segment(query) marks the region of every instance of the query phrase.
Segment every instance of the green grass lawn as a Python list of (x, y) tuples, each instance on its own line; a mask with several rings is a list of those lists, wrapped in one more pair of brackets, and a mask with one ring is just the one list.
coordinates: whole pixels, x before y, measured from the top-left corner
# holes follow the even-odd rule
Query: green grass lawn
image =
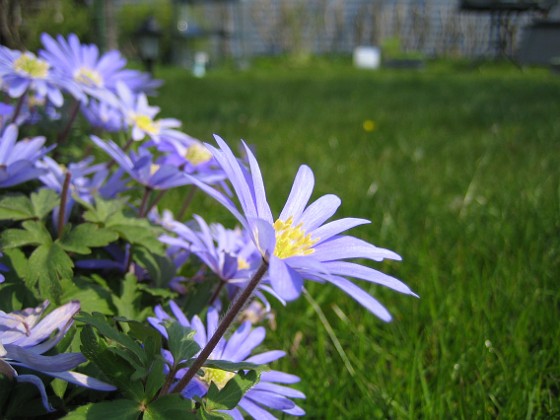
[[(402, 254), (403, 262), (379, 263), (371, 266), (401, 278), (421, 296), (418, 300), (363, 282), (359, 284), (385, 304), (394, 316), (393, 322), (385, 325), (332, 285), (307, 284), (310, 294), (323, 310), (320, 316), (304, 297), (284, 308), (276, 304), (276, 331), (269, 332), (265, 346), (287, 350), (287, 356), (274, 367), (299, 375), (307, 400), (301, 404), (311, 418), (541, 418), (560, 417), (560, 152), (560, 78), (543, 70), (522, 70), (506, 65), (431, 64), (425, 71), (358, 71), (343, 60), (330, 63), (318, 59), (305, 66), (290, 66), (288, 62), (268, 60), (247, 71), (216, 70), (203, 79), (194, 79), (187, 70), (160, 69), (158, 75), (167, 82), (154, 102), (162, 107), (162, 116), (181, 118), (186, 132), (205, 141), (212, 141), (212, 133), (218, 133), (234, 146), (241, 137), (254, 146), (263, 171), (271, 205), (278, 212), (282, 207), (299, 164), (311, 165), (316, 177), (315, 196), (334, 192), (344, 201), (337, 215), (369, 218), (373, 223), (354, 229), (352, 234)], [(193, 209), (212, 221), (234, 221), (202, 194)], [(163, 204), (179, 208), (182, 194), (174, 193)], [(364, 120), (375, 121), (374, 131), (364, 131)], [(324, 324), (329, 323), (337, 339), (333, 340)]]

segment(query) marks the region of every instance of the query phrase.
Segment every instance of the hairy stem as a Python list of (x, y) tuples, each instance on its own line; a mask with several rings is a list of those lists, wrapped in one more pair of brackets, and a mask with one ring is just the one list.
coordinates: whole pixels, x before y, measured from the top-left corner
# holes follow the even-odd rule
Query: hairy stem
[(231, 324), (245, 305), (262, 278), (268, 269), (268, 263), (264, 260), (249, 282), (246, 288), (239, 294), (237, 298), (232, 304), (214, 333), (187, 372), (176, 385), (171, 392), (174, 393), (179, 393), (186, 387), (210, 355)]

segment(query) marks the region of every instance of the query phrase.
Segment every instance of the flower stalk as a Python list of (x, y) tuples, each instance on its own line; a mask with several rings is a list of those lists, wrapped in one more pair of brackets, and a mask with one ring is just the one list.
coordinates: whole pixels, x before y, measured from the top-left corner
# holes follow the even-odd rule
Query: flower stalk
[(61, 193), (61, 198), (58, 219), (58, 240), (62, 237), (64, 229), (65, 213), (66, 205), (68, 198), (69, 189), (71, 177), (71, 173), (68, 171), (66, 171), (63, 186)]
[(249, 282), (246, 288), (240, 292), (237, 298), (230, 307), (214, 333), (206, 345), (202, 350), (187, 372), (170, 392), (174, 393), (179, 393), (188, 385), (198, 371), (203, 365), (226, 332), (239, 313), (243, 308), (259, 283), (268, 270), (268, 264), (264, 259), (261, 264)]

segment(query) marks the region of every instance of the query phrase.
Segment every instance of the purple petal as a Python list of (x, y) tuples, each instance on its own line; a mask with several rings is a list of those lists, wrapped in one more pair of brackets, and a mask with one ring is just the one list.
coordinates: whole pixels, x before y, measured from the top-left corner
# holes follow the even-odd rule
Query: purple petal
[(283, 351), (277, 350), (273, 350), (256, 355), (244, 360), (250, 363), (261, 364), (266, 364), (285, 356), (287, 354)]
[(253, 388), (247, 392), (244, 398), (247, 398), (262, 405), (269, 407), (276, 410), (285, 410), (293, 408), (296, 404), (288, 398), (273, 393), (262, 391), (257, 390)]
[(366, 292), (348, 280), (344, 278), (336, 276), (331, 276), (326, 280), (328, 281), (341, 289), (348, 294), (372, 313), (384, 321), (387, 322), (391, 321), (392, 317), (389, 313), (379, 302)]
[(261, 377), (261, 382), (275, 382), (280, 383), (291, 384), (299, 382), (300, 378), (298, 376), (290, 374), (283, 372), (272, 370), (268, 371), (262, 372)]
[(314, 257), (321, 261), (331, 261), (349, 258), (365, 258), (380, 262), (384, 259), (401, 260), (400, 256), (392, 251), (377, 247), (367, 242), (357, 238), (349, 236), (340, 236), (321, 243), (315, 247)]
[(351, 218), (342, 218), (344, 219), (339, 219), (321, 226), (312, 232), (312, 237), (319, 241), (316, 245), (330, 238), (354, 227), (359, 225), (371, 223), (370, 221), (365, 219)]
[(112, 385), (99, 380), (77, 372), (49, 372), (45, 371), (44, 373), (51, 376), (62, 379), (70, 383), (86, 387), (92, 389), (102, 391), (113, 391), (117, 389), (116, 387)]
[(12, 344), (8, 344), (4, 346), (7, 351), (7, 357), (17, 361), (10, 364), (15, 365), (22, 365), (41, 372), (47, 371), (52, 372), (59, 372), (69, 370), (88, 360), (80, 353), (64, 353), (51, 356), (44, 356), (34, 353), (31, 351)]
[(267, 204), (266, 193), (261, 172), (259, 166), (255, 157), (245, 142), (242, 142), (244, 148), (249, 162), (252, 180), (254, 195), (254, 199), (258, 217), (273, 223), (273, 218), (268, 202)]
[(368, 267), (353, 263), (344, 261), (335, 261), (324, 263), (332, 274), (353, 277), (368, 281), (385, 286), (402, 293), (418, 297), (405, 283), (395, 278), (381, 272)]
[(247, 220), (250, 226), (248, 230), (251, 232), (253, 240), (260, 253), (265, 259), (270, 258), (274, 251), (276, 244), (276, 233), (273, 226), (268, 222), (262, 219), (252, 218)]
[(341, 203), (340, 198), (332, 194), (328, 194), (321, 197), (311, 204), (303, 213), (301, 217), (296, 223), (303, 222), (304, 228), (307, 232), (311, 232), (331, 217), (337, 210)]
[[(80, 310), (80, 305), (78, 301), (72, 301), (54, 310), (44, 318), (33, 328), (28, 336), (17, 341), (17, 345), (22, 347), (33, 346), (32, 352), (40, 354), (55, 346), (72, 324), (72, 317)], [(60, 332), (57, 335), (58, 340), (50, 340), (45, 344), (38, 344), (49, 337), (56, 329)]]
[(247, 397), (243, 397), (239, 403), (239, 406), (249, 414), (253, 419), (262, 420), (278, 420), (267, 411), (250, 401)]
[(246, 336), (244, 341), (238, 345), (236, 351), (230, 351), (231, 357), (230, 355), (232, 361), (244, 361), (251, 352), (256, 347), (262, 343), (266, 335), (266, 330), (262, 327), (258, 327), (254, 329)]
[(306, 399), (305, 394), (298, 390), (292, 388), (279, 385), (271, 383), (263, 382), (262, 380), (252, 389), (265, 391), (274, 393), (282, 395), (286, 397), (293, 398), (299, 398)]
[(312, 193), (314, 186), (314, 176), (312, 171), (307, 165), (302, 165), (297, 172), (291, 191), (284, 207), (279, 217), (280, 220), (285, 221), (290, 217), (293, 217), (294, 221), (298, 221), (306, 206)]
[(270, 257), (268, 274), (272, 286), (275, 292), (283, 299), (290, 301), (298, 298), (301, 294), (303, 286), (303, 279), (296, 271), (292, 269), (283, 261), (275, 256)]

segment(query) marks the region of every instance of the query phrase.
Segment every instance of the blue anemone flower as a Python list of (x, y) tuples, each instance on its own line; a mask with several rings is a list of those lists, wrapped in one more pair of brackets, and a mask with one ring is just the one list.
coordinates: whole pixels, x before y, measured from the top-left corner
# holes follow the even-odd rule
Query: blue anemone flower
[(119, 146), (110, 140), (105, 142), (95, 135), (90, 136), (95, 144), (111, 156), (114, 161), (136, 181), (146, 187), (158, 190), (163, 190), (191, 183), (190, 179), (181, 171), (176, 166), (164, 164), (160, 165), (154, 162), (154, 157), (147, 149), (143, 149), (138, 153), (131, 152), (130, 156), (125, 153)]
[[(263, 420), (276, 419), (267, 409), (277, 410), (290, 415), (301, 416), (305, 414), (304, 410), (294, 403), (290, 398), (305, 398), (304, 393), (283, 385), (300, 382), (297, 376), (274, 370), (262, 372), (260, 381), (249, 390), (240, 401), (238, 407), (225, 411), (235, 419), (243, 419), (242, 410), (254, 419)], [(260, 365), (270, 363), (286, 355), (284, 351), (274, 350), (252, 355), (251, 354), (263, 341), (266, 335), (265, 327), (252, 328), (250, 321), (244, 321), (232, 334), (227, 340), (222, 338), (219, 343), (211, 354), (209, 359), (236, 362), (247, 362)], [(210, 307), (207, 314), (207, 326), (195, 315), (190, 322), (175, 302), (170, 301), (170, 308), (175, 319), (182, 325), (196, 331), (194, 338), (202, 349), (214, 333), (218, 325), (219, 313), (215, 307)], [(185, 398), (203, 397), (207, 392), (211, 381), (220, 389), (236, 374), (212, 368), (202, 368), (203, 376), (195, 376), (189, 384), (181, 393)], [(164, 337), (168, 335), (162, 323), (172, 317), (158, 305), (155, 309), (155, 316), (147, 319)], [(187, 372), (186, 368), (178, 371), (176, 378), (177, 382)], [(172, 356), (169, 352), (165, 352), (164, 357), (173, 364)]]
[(58, 378), (74, 384), (101, 391), (112, 391), (116, 389), (114, 386), (71, 370), (87, 360), (81, 353), (65, 353), (48, 356), (43, 355), (59, 343), (71, 326), (73, 321), (72, 317), (80, 310), (80, 304), (75, 300), (60, 307), (43, 317), (44, 312), (50, 302), (46, 301), (38, 307), (7, 313), (0, 310), (0, 373), (19, 382), (27, 382), (36, 386), (40, 393), (43, 405), (47, 411), (52, 411), (43, 382), (38, 376), (30, 374), (19, 374), (16, 368), (22, 367), (36, 371), (52, 377)]
[(17, 141), (18, 133), (18, 129), (15, 124), (11, 124), (6, 127), (4, 131), (0, 136), (0, 187), (10, 187), (36, 178), (45, 173), (45, 170), (37, 167), (37, 161), (51, 149), (42, 147), (46, 140), (43, 136)]
[(274, 219), (266, 197), (266, 193), (260, 169), (255, 157), (247, 145), (243, 144), (250, 168), (242, 165), (225, 142), (215, 135), (219, 148), (207, 145), (224, 171), (233, 188), (239, 204), (235, 204), (229, 197), (216, 189), (193, 178), (193, 183), (226, 207), (252, 235), (253, 239), (263, 258), (269, 264), (267, 278), (278, 295), (288, 301), (298, 298), (302, 292), (304, 279), (320, 282), (329, 282), (343, 290), (370, 311), (385, 321), (391, 320), (391, 315), (376, 299), (345, 277), (351, 277), (383, 285), (402, 293), (416, 296), (404, 283), (397, 279), (365, 266), (344, 260), (356, 258), (380, 261), (385, 259), (400, 260), (400, 256), (392, 251), (377, 247), (363, 240), (350, 236), (341, 235), (345, 230), (370, 222), (364, 219), (345, 218), (325, 223), (330, 219), (341, 204), (340, 198), (331, 194), (324, 195), (308, 205), (314, 186), (314, 176), (312, 170), (304, 164), (299, 168), (287, 201), (278, 218)]
[(23, 52), (0, 46), (0, 76), (10, 97), (15, 98), (19, 98), (29, 90), (33, 91), (36, 95), (43, 98), (47, 96), (51, 103), (58, 107), (62, 106), (63, 102), (63, 97), (60, 90), (60, 86), (66, 87), (63, 81), (57, 80), (53, 75), (49, 63), (30, 52)]

